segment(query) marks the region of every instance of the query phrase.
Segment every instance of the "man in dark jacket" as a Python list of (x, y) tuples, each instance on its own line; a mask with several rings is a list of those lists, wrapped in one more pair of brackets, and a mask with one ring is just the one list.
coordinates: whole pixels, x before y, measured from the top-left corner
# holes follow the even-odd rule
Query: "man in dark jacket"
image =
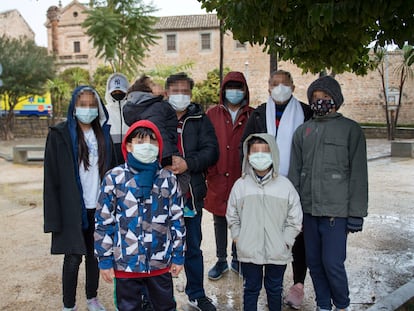
[(187, 233), (185, 261), (184, 265), (187, 281), (185, 291), (189, 298), (189, 304), (202, 311), (212, 311), (217, 310), (205, 293), (203, 283), (204, 268), (202, 252), (200, 248), (202, 237), (201, 227), (202, 211), (207, 190), (204, 174), (209, 167), (215, 164), (219, 156), (217, 140), (214, 129), (208, 117), (204, 114), (200, 105), (191, 102), (191, 93), (195, 82), (184, 73), (180, 73), (169, 76), (166, 82), (166, 90), (169, 104), (173, 107), (176, 112), (178, 123), (177, 131), (178, 135), (178, 150), (182, 156), (173, 156), (171, 169), (174, 174), (182, 174), (187, 171), (191, 176), (190, 189), (187, 193), (184, 215)]
[[(234, 183), (241, 175), (241, 164), (239, 158), (239, 147), (242, 135), (248, 119), (253, 109), (249, 105), (249, 90), (244, 75), (240, 72), (231, 71), (224, 77), (220, 93), (220, 100), (219, 104), (209, 109), (206, 113), (214, 126), (218, 140), (220, 152), (219, 161), (208, 169), (207, 176), (208, 189), (204, 207), (213, 214), (217, 262), (208, 272), (208, 278), (211, 280), (218, 280), (228, 271), (227, 254), (227, 249), (228, 231), (226, 217), (227, 203), (229, 195)], [(235, 242), (232, 242), (232, 253), (231, 270), (239, 274), (240, 272)]]
[[(293, 134), (297, 127), (312, 117), (312, 112), (308, 104), (298, 101), (292, 94), (295, 88), (291, 74), (283, 70), (279, 70), (272, 73), (269, 78), (268, 87), (269, 97), (267, 101), (255, 109), (248, 120), (242, 139), (242, 143), (247, 136), (253, 133), (268, 133), (275, 136), (280, 154), (280, 162), (279, 173), (284, 176), (287, 176), (289, 169), (291, 145)], [(300, 233), (297, 237), (292, 250), (293, 258), (293, 272), (294, 284), (289, 290), (285, 298), (285, 303), (296, 309), (299, 309), (304, 297), (304, 282), (307, 268), (306, 266), (303, 233)]]

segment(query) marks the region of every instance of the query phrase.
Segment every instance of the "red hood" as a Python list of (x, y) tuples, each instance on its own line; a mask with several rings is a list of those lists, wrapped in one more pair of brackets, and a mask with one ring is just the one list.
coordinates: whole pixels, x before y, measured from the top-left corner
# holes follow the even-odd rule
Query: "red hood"
[(223, 80), (222, 85), (220, 92), (220, 100), (219, 105), (224, 105), (225, 100), (224, 93), (225, 85), (230, 81), (235, 81), (240, 82), (243, 84), (245, 93), (246, 94), (245, 99), (248, 105), (250, 101), (249, 98), (249, 91), (246, 80), (243, 74), (243, 73), (236, 71), (231, 71), (225, 76)]
[(131, 125), (123, 139), (122, 144), (122, 151), (125, 161), (127, 160), (126, 140), (127, 138), (136, 128), (141, 127), (148, 128), (152, 130), (154, 132), (158, 142), (159, 152), (159, 162), (161, 162), (162, 158), (163, 142), (162, 137), (159, 130), (156, 125), (152, 122), (148, 120), (141, 120), (136, 122)]

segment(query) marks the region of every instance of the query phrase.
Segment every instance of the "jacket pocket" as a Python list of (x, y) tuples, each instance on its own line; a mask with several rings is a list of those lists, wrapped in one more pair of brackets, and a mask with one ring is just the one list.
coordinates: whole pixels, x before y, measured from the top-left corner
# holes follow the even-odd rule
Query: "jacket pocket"
[(307, 202), (312, 202), (311, 183), (311, 173), (309, 170), (303, 169), (300, 175), (300, 183), (299, 192), (301, 201), (304, 206)]
[(324, 205), (329, 208), (333, 209), (332, 213), (327, 213), (330, 215), (340, 215), (346, 210), (349, 203), (349, 175), (347, 171), (344, 171), (337, 168), (325, 168), (324, 173), (322, 188), (323, 194), (322, 192), (321, 197), (325, 198), (323, 200)]
[(289, 260), (290, 256), (290, 251), (284, 239), (283, 238), (283, 232), (280, 232), (280, 233), (273, 235), (272, 239), (268, 239), (266, 247), (266, 253), (268, 258), (272, 261), (273, 261), (282, 262), (280, 261), (286, 262)]
[(341, 138), (331, 137), (327, 137), (324, 141), (323, 163), (327, 165), (333, 165), (337, 166), (348, 169), (349, 165), (349, 158), (348, 145), (346, 140)]
[(263, 236), (256, 230), (255, 231), (255, 226), (242, 225), (240, 229), (240, 233), (237, 242), (237, 253), (240, 258), (253, 258), (262, 260), (264, 256)]

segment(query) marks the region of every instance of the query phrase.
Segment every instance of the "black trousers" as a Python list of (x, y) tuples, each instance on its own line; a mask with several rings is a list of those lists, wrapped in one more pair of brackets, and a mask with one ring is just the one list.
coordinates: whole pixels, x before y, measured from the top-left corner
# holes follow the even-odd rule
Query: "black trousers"
[(172, 277), (170, 273), (165, 273), (161, 275), (144, 278), (116, 278), (115, 283), (116, 303), (118, 311), (138, 311), (142, 310), (142, 297), (141, 293), (146, 290), (154, 311), (176, 311), (176, 303), (174, 298)]
[[(228, 233), (228, 229), (226, 217), (222, 216), (213, 215), (215, 235), (216, 247), (216, 254), (218, 261), (223, 262), (227, 260), (227, 253)], [(233, 261), (237, 261), (237, 252), (235, 243), (233, 241), (232, 245), (232, 249), (231, 253)]]
[(305, 250), (304, 237), (303, 232), (300, 232), (298, 236), (296, 237), (294, 245), (292, 249), (293, 260), (292, 265), (294, 284), (299, 283), (305, 284), (304, 283), (305, 279), (307, 270)]
[[(86, 296), (88, 300), (97, 296), (97, 292), (99, 281), (99, 270), (97, 260), (94, 255), (94, 237), (95, 209), (88, 209), (87, 214), (89, 226), (88, 229), (83, 232), (87, 251), (85, 258), (86, 277), (85, 286)], [(76, 293), (78, 278), (79, 267), (82, 261), (82, 255), (76, 254), (65, 254), (64, 259), (62, 277), (63, 299), (63, 303), (65, 307), (70, 308), (74, 307), (76, 302)]]

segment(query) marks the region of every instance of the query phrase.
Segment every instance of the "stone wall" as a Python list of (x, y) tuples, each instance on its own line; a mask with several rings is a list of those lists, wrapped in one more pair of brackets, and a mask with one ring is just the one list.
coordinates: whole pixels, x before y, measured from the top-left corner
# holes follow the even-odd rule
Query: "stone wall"
[[(365, 136), (368, 139), (387, 138), (387, 131), (386, 127), (378, 127), (366, 126), (362, 126)], [(410, 128), (398, 127), (395, 132), (395, 138), (398, 139), (414, 139), (414, 128)]]
[[(29, 137), (42, 138), (47, 136), (49, 126), (53, 125), (51, 119), (44, 119), (33, 117), (35, 118), (16, 118), (14, 125), (14, 134), (16, 138), (25, 138)], [(385, 127), (380, 127), (364, 126), (362, 127), (367, 138), (387, 138), (387, 131)], [(405, 139), (414, 139), (414, 128), (406, 128), (400, 127), (396, 129), (396, 138)]]
[(34, 117), (22, 117), (20, 118), (15, 118), (14, 123), (13, 133), (16, 138), (26, 138), (30, 137), (37, 138), (42, 138), (47, 136), (49, 126), (52, 125), (52, 120), (50, 119)]
[[(344, 97), (344, 103), (340, 110), (344, 115), (351, 118), (360, 123), (386, 123), (384, 100), (381, 78), (378, 71), (373, 71), (364, 76), (357, 76), (351, 73), (338, 74), (335, 78), (337, 79), (341, 86)], [(294, 94), (302, 101), (308, 102), (306, 93), (308, 86), (319, 76), (310, 74), (303, 74), (301, 70), (295, 65), (290, 62), (279, 62), (279, 69), (283, 69), (291, 72), (296, 86)], [(414, 79), (407, 79), (403, 92), (402, 104), (398, 120), (398, 124), (414, 124)], [(401, 52), (393, 52), (388, 55), (387, 83), (389, 88), (396, 89), (399, 85), (399, 77), (395, 68), (401, 63), (402, 57)]]

